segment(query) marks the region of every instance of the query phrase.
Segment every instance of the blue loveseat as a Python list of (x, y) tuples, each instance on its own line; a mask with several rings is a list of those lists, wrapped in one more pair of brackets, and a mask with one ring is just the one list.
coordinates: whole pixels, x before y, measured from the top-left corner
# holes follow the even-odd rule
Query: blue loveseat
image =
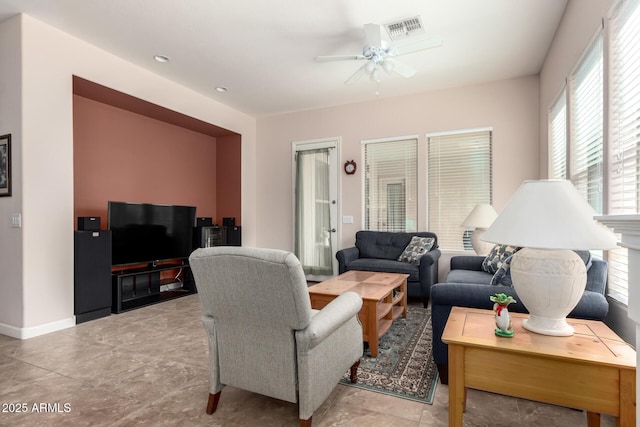
[[(492, 279), (493, 275), (482, 270), (482, 263), (485, 256), (453, 256), (450, 262), (451, 269), (444, 282), (433, 285), (431, 291), (433, 342), (433, 356), (438, 369), (442, 384), (448, 384), (448, 347), (441, 339), (448, 317), (453, 306), (484, 309), (492, 309), (493, 303), (488, 299), (491, 295), (500, 292), (513, 296), (517, 302), (508, 306), (510, 311), (524, 313), (528, 313), (513, 287), (490, 284)], [(583, 296), (569, 316), (576, 318), (602, 320), (607, 316), (609, 306), (605, 296), (607, 273), (607, 261), (593, 258), (587, 272), (587, 283)]]
[[(428, 304), (431, 287), (437, 281), (438, 263), (441, 253), (437, 246), (437, 235), (430, 232), (388, 232), (363, 230), (356, 233), (355, 246), (340, 250), (335, 254), (339, 264), (339, 274), (352, 270), (398, 273), (409, 274), (407, 285), (407, 292), (409, 297), (420, 297), (425, 308)], [(434, 243), (431, 249), (420, 258), (419, 265), (397, 260), (411, 241), (413, 236), (433, 238)]]

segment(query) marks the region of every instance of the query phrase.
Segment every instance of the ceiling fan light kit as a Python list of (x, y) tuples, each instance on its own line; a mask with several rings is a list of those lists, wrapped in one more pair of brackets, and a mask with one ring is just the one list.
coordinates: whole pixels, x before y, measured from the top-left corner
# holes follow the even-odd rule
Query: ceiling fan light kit
[[(387, 41), (382, 39), (382, 26), (371, 23), (364, 26), (365, 38), (365, 44), (360, 55), (347, 55), (319, 56), (315, 57), (315, 62), (322, 62), (352, 60), (366, 60), (365, 64), (360, 67), (356, 72), (345, 81), (346, 86), (352, 84), (365, 74), (370, 76), (371, 80), (380, 83), (380, 77), (379, 68), (390, 74), (394, 72), (406, 78), (412, 77), (418, 71), (411, 67), (391, 58), (398, 56), (441, 46), (443, 44), (442, 39), (435, 37), (420, 40), (395, 48), (389, 45)], [(409, 36), (416, 33), (424, 32), (420, 16), (387, 25), (387, 31), (393, 40)]]

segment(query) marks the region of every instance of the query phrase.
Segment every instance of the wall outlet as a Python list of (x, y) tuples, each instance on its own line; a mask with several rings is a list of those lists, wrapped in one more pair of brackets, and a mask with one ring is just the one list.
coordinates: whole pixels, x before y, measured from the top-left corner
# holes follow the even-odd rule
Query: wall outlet
[(353, 222), (353, 216), (343, 216), (343, 221), (342, 219), (343, 224), (352, 224)]

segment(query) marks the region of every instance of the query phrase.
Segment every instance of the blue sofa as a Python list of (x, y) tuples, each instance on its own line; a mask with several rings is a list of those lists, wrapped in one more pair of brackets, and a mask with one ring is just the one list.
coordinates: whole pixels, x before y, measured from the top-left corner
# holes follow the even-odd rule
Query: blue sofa
[[(437, 235), (430, 232), (387, 232), (363, 230), (356, 233), (355, 246), (340, 250), (335, 254), (339, 264), (339, 274), (352, 270), (399, 273), (409, 274), (407, 289), (408, 297), (420, 297), (425, 308), (428, 304), (431, 287), (437, 281), (438, 263), (441, 253), (437, 246)], [(430, 237), (435, 239), (433, 246), (428, 252), (421, 257), (419, 266), (397, 260), (410, 242), (413, 236)]]
[[(444, 282), (433, 285), (431, 291), (433, 342), (433, 356), (438, 369), (442, 384), (448, 384), (448, 347), (441, 339), (448, 317), (453, 306), (483, 309), (492, 309), (493, 304), (489, 299), (490, 295), (500, 292), (513, 296), (517, 302), (508, 306), (510, 311), (524, 313), (528, 313), (513, 287), (490, 284), (493, 275), (482, 270), (482, 263), (485, 256), (453, 256), (450, 262), (451, 269)], [(607, 315), (609, 306), (605, 296), (608, 265), (606, 261), (593, 258), (587, 273), (587, 282), (585, 291), (579, 303), (569, 315), (569, 317), (597, 320), (603, 320)]]

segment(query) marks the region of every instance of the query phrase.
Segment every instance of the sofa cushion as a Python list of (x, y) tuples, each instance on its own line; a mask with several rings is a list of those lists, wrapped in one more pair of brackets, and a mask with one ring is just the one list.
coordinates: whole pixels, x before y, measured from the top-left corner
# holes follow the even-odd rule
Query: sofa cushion
[(494, 246), (490, 252), (485, 258), (482, 264), (482, 270), (493, 275), (498, 271), (504, 261), (511, 256), (521, 248), (507, 245), (498, 245), (500, 244)]
[(402, 233), (381, 232), (369, 231), (360, 231), (356, 233), (356, 240), (355, 245), (359, 250), (360, 254), (360, 258), (373, 258), (380, 259), (397, 260), (411, 240), (412, 234)]
[(378, 272), (388, 272), (409, 274), (408, 281), (419, 281), (419, 273), (418, 266), (411, 264), (394, 260), (367, 258), (359, 258), (349, 263), (348, 266), (349, 270), (371, 271)]
[(425, 237), (413, 236), (411, 240), (397, 260), (401, 262), (407, 262), (411, 264), (418, 265), (420, 264), (420, 258), (432, 248), (435, 242), (435, 239), (430, 237)]
[(458, 270), (452, 270), (448, 273), (445, 281), (449, 283), (457, 283), (480, 284), (484, 284), (486, 285), (490, 283), (493, 276), (489, 273), (483, 271), (473, 270), (464, 270), (460, 269)]

